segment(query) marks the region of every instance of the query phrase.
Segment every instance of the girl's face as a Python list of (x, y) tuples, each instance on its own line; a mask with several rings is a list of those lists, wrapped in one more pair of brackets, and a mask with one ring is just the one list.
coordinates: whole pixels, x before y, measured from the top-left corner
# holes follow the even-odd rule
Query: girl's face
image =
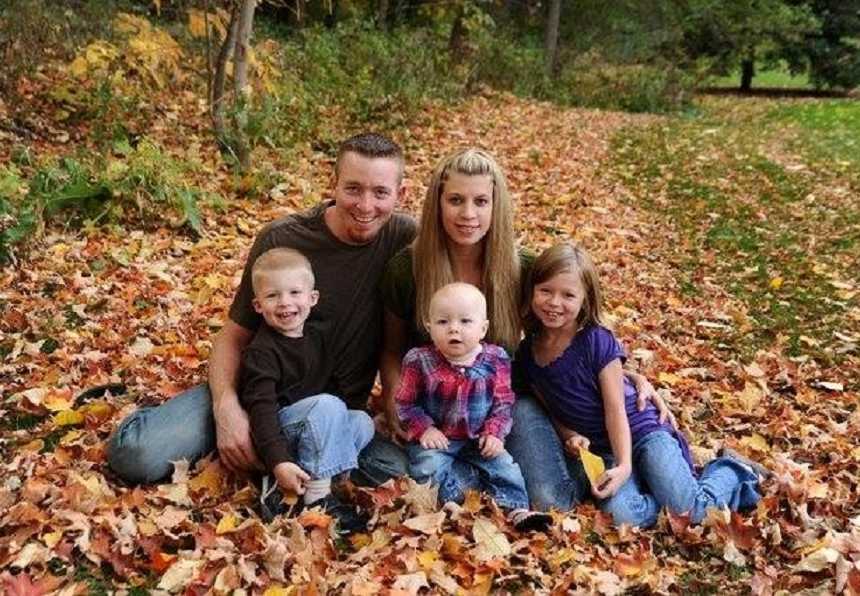
[(577, 320), (585, 299), (585, 289), (580, 275), (570, 272), (562, 272), (541, 283), (535, 285), (532, 293), (531, 308), (534, 314), (546, 329), (577, 331)]
[(479, 175), (471, 176), (453, 172), (444, 183), (440, 202), (442, 225), (449, 241), (462, 246), (470, 246), (479, 243), (489, 230), (493, 211), (493, 181), (489, 175)]

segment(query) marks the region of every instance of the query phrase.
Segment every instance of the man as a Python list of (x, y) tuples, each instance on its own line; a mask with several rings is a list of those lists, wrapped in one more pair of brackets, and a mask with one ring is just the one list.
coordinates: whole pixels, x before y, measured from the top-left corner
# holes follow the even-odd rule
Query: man
[[(243, 277), (229, 312), (229, 319), (214, 340), (209, 366), (209, 383), (191, 389), (154, 408), (139, 409), (124, 420), (109, 441), (108, 462), (111, 468), (127, 481), (138, 483), (155, 482), (170, 476), (173, 461), (181, 459), (196, 460), (216, 447), (224, 464), (233, 471), (263, 469), (252, 444), (248, 416), (239, 404), (238, 393), (240, 355), (262, 320), (252, 305), (251, 268), (257, 256), (274, 247), (288, 247), (299, 251), (311, 261), (321, 298), (311, 317), (329, 321), (336, 330), (331, 357), (335, 364), (332, 391), (353, 408), (364, 408), (376, 375), (381, 344), (382, 308), (376, 288), (388, 259), (414, 239), (416, 228), (413, 218), (393, 211), (404, 194), (402, 149), (394, 142), (377, 134), (360, 134), (345, 141), (339, 148), (335, 167), (334, 198), (304, 213), (291, 215), (269, 224), (258, 234), (245, 265)], [(377, 483), (406, 472), (406, 460), (402, 449), (378, 437), (363, 451), (359, 462), (366, 482)]]

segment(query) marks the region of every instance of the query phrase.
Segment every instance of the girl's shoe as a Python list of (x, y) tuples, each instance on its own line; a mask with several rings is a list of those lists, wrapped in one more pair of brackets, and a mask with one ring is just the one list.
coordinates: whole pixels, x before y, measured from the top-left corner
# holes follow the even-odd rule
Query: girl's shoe
[(741, 454), (733, 449), (725, 447), (723, 447), (718, 450), (717, 455), (719, 457), (724, 457), (732, 459), (744, 465), (749, 468), (758, 476), (760, 480), (766, 480), (772, 476), (772, 472), (767, 468), (761, 464)]
[(546, 531), (552, 524), (552, 518), (550, 514), (524, 509), (514, 509), (508, 515), (508, 520), (518, 532), (540, 531)]

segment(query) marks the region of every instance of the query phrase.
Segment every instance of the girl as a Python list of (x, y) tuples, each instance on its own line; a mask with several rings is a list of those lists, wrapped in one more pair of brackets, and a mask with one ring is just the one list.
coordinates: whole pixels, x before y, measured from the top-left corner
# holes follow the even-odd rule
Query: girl
[(700, 476), (696, 477), (686, 438), (669, 425), (660, 422), (657, 410), (650, 405), (640, 412), (636, 407), (637, 391), (624, 376), (621, 369), (625, 356), (622, 347), (604, 323), (598, 278), (592, 261), (582, 248), (565, 242), (548, 249), (534, 263), (528, 280), (522, 312), (528, 334), (517, 355), (535, 391), (545, 402), (568, 456), (577, 457), (579, 447), (589, 448), (605, 460), (607, 468), (591, 489), (602, 510), (610, 513), (617, 524), (626, 523), (643, 527), (653, 525), (662, 506), (677, 514), (689, 512), (693, 523), (701, 522), (709, 507), (728, 507), (735, 510), (753, 507), (759, 499), (757, 471), (764, 472), (763, 468), (739, 457), (719, 457), (706, 465)]

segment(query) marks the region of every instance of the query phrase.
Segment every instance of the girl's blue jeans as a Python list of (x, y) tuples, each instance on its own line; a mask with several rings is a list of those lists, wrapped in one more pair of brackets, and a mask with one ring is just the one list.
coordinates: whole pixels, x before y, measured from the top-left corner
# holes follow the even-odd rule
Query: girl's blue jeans
[[(621, 486), (617, 493), (599, 504), (602, 510), (611, 514), (616, 524), (625, 523), (636, 526), (647, 527), (656, 523), (660, 510), (664, 505), (670, 511), (677, 514), (689, 512), (693, 523), (700, 523), (710, 507), (740, 510), (754, 507), (761, 497), (757, 491), (758, 479), (754, 472), (736, 460), (723, 457), (714, 459), (706, 465), (698, 478), (694, 476), (682, 454), (678, 441), (666, 431), (655, 431), (641, 438), (633, 445), (632, 464), (633, 471), (627, 482)], [(607, 468), (614, 465), (612, 456), (603, 456)]]
[[(426, 449), (415, 443), (408, 445), (407, 450), (410, 461), (410, 474), (418, 483), (430, 481), (439, 487), (438, 499), (441, 504), (450, 501), (462, 503), (465, 497), (465, 489), (476, 488), (489, 494), (502, 507), (510, 509), (528, 508), (529, 504), (524, 481), (520, 468), (508, 452), (504, 451), (494, 458), (486, 459), (480, 453), (477, 440), (449, 440), (449, 446), (445, 449)], [(475, 471), (477, 482), (462, 483), (462, 474), (452, 472), (455, 463), (466, 465)]]

